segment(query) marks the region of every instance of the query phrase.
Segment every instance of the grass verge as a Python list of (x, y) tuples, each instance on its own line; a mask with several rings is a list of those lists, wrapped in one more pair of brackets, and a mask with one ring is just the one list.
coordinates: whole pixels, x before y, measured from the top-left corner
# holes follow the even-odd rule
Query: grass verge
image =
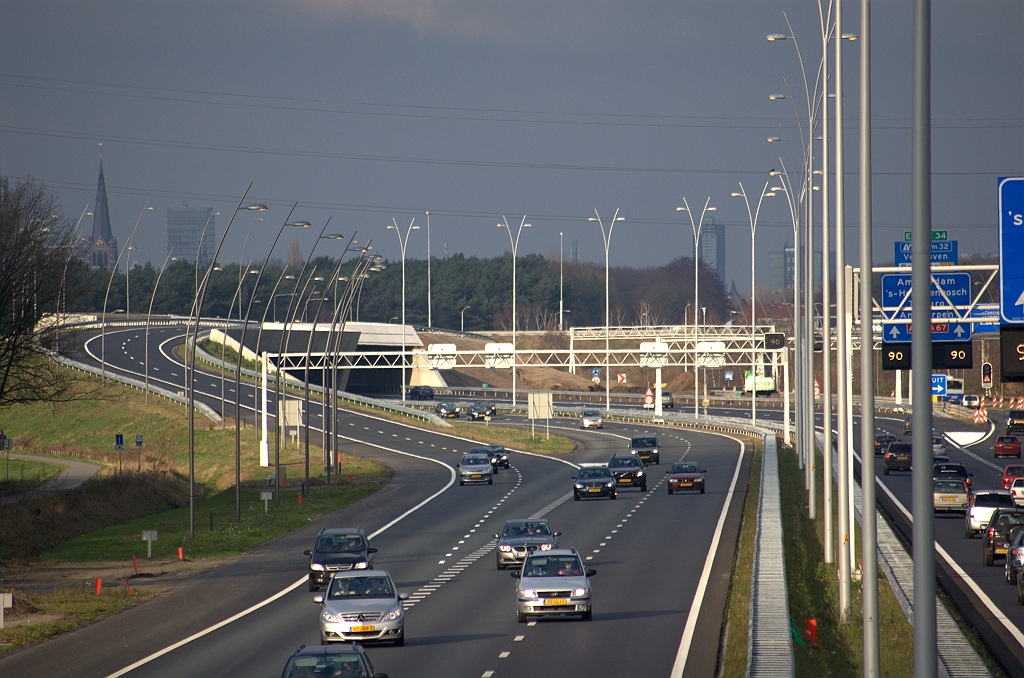
[(719, 673), (723, 678), (745, 678), (747, 671), (747, 657), (753, 560), (760, 486), (762, 458), (761, 452), (762, 442), (756, 442), (749, 472), (749, 480), (743, 506), (738, 545), (736, 550), (725, 613), (724, 646), (721, 650)]
[(32, 491), (60, 473), (63, 467), (59, 464), (6, 457), (0, 457), (0, 465), (4, 466), (3, 479), (0, 483), (0, 497), (12, 496)]
[(97, 596), (94, 591), (83, 587), (76, 587), (45, 595), (29, 595), (15, 592), (15, 608), (20, 614), (35, 613), (60, 616), (56, 619), (35, 624), (9, 626), (0, 631), (0, 655), (69, 631), (143, 602), (153, 597), (155, 592), (134, 590), (130, 596), (125, 589), (107, 589)]

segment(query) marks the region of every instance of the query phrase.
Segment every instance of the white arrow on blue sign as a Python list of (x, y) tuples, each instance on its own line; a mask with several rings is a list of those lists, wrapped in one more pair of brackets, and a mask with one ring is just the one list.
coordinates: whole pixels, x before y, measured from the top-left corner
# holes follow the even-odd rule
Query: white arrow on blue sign
[(933, 374), (931, 377), (931, 391), (933, 396), (947, 396), (947, 375), (939, 374)]
[[(969, 341), (972, 337), (972, 322), (958, 322), (953, 311), (933, 311), (931, 326), (933, 342), (954, 342)], [(883, 321), (883, 343), (909, 343), (912, 339), (912, 325), (904, 323), (887, 323)], [(894, 319), (909, 320), (912, 312), (904, 310), (899, 312)]]
[(599, 377), (601, 373), (601, 372), (600, 368), (592, 368), (592, 376), (595, 377)]
[(1024, 177), (1003, 177), (998, 180), (999, 223), (1000, 315), (1005, 323), (1024, 324)]

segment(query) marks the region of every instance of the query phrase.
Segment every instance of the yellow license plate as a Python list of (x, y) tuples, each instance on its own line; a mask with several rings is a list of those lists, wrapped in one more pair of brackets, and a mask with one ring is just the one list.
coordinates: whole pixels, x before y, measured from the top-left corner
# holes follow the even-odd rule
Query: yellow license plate
[(544, 604), (547, 605), (565, 605), (568, 603), (567, 599), (555, 598), (557, 599), (545, 599)]
[(633, 480), (630, 478), (621, 478), (620, 477), (619, 482), (625, 483), (629, 483)]
[(371, 632), (375, 631), (375, 626), (371, 625), (364, 625), (360, 626), (352, 626), (352, 632), (354, 633)]
[(681, 482), (680, 485), (682, 487), (691, 487), (693, 483), (691, 482)]
[(590, 487), (589, 492), (593, 493), (597, 493), (601, 492), (601, 489), (599, 488), (591, 488)]
[(957, 497), (953, 496), (942, 496), (940, 497), (942, 501), (955, 502), (957, 501)]
[(472, 473), (471, 478), (476, 479), (478, 479), (482, 477), (482, 474), (473, 474)]
[(996, 548), (995, 550), (995, 554), (998, 555), (1004, 555), (1008, 552), (1008, 548)]
[(908, 461), (909, 457), (905, 455), (901, 455), (896, 457), (896, 460), (902, 462)]

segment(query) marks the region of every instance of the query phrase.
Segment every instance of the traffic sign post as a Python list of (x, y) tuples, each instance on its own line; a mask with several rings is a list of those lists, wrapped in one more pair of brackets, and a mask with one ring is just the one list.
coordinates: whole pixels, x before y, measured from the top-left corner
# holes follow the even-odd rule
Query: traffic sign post
[(931, 391), (932, 395), (942, 397), (947, 395), (947, 375), (937, 374), (931, 374)]
[(999, 226), (999, 240), (1000, 314), (1003, 322), (1010, 324), (1024, 324), (1024, 177), (1003, 177), (998, 180)]
[(136, 437), (136, 441), (135, 441), (138, 453), (138, 473), (141, 474), (141, 451), (143, 444), (143, 434), (137, 434)]

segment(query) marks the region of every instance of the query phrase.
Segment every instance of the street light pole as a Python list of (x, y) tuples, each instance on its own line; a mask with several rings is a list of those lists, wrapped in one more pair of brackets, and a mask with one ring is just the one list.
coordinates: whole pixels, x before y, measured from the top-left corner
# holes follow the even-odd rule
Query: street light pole
[(512, 273), (513, 289), (512, 300), (513, 304), (512, 309), (512, 327), (513, 349), (512, 382), (512, 408), (516, 407), (516, 393), (517, 377), (516, 373), (517, 365), (517, 326), (516, 291), (516, 265), (518, 244), (523, 228), (529, 228), (533, 225), (525, 223), (526, 215), (524, 215), (516, 234), (515, 238), (513, 239), (507, 220), (503, 214), (503, 224), (497, 224), (498, 229), (505, 228), (509, 236), (512, 249)]
[(461, 330), (464, 334), (465, 331), (464, 320), (464, 315), (466, 310), (472, 308), (470, 307), (472, 306), (468, 305), (462, 309), (461, 316)]
[(114, 275), (117, 273), (118, 265), (122, 255), (126, 252), (132, 241), (143, 216), (146, 211), (152, 211), (153, 208), (148, 206), (148, 200), (147, 200), (138, 218), (131, 234), (126, 244), (122, 249), (117, 258), (112, 269), (105, 295), (102, 315), (101, 320), (101, 383), (105, 383), (105, 320), (107, 304), (111, 285)]
[(609, 248), (613, 229), (616, 222), (626, 220), (618, 216), (619, 207), (615, 212), (606, 233), (603, 223), (598, 212), (595, 207), (595, 216), (587, 221), (599, 223), (602, 233), (605, 254), (606, 274), (605, 278), (606, 298), (605, 318), (606, 342), (605, 360), (606, 406), (606, 412), (610, 413), (610, 332), (609, 275)]
[(751, 311), (751, 373), (752, 377), (751, 398), (751, 411), (752, 425), (756, 425), (757, 361), (755, 332), (756, 328), (756, 286), (755, 249), (757, 221), (762, 202), (765, 197), (773, 197), (777, 194), (767, 191), (770, 182), (766, 182), (758, 201), (756, 210), (751, 212), (749, 201), (745, 192), (742, 182), (738, 182), (740, 187), (740, 192), (732, 192), (731, 197), (743, 197), (747, 209), (751, 232), (751, 260), (752, 284), (750, 313)]
[(697, 310), (699, 306), (699, 256), (698, 247), (705, 213), (709, 211), (717, 211), (717, 207), (709, 207), (710, 195), (706, 201), (698, 223), (694, 223), (693, 216), (685, 197), (683, 197), (684, 207), (676, 207), (676, 211), (685, 211), (689, 218), (694, 238), (694, 340), (694, 419), (699, 418), (699, 373), (697, 356), (699, 328)]
[(152, 311), (156, 293), (158, 289), (161, 279), (169, 261), (173, 260), (175, 261), (180, 260), (176, 257), (170, 257), (174, 250), (169, 250), (155, 282), (147, 315), (147, 319), (144, 346), (145, 354), (145, 396), (147, 405), (149, 400), (149, 382), (148, 373), (149, 341), (148, 343), (150, 328)]
[(431, 289), (431, 259), (430, 236), (430, 212), (426, 210), (427, 227), (426, 225), (427, 247), (427, 290), (428, 312), (428, 328), (432, 328), (432, 312)]
[(398, 238), (400, 247), (402, 262), (402, 350), (401, 364), (402, 362), (401, 392), (402, 402), (406, 402), (406, 349), (406, 274), (405, 267), (406, 251), (408, 240), (412, 230), (419, 230), (419, 227), (414, 225), (415, 218), (411, 221), (409, 226), (406, 231), (405, 238), (403, 239), (396, 220), (393, 218), (393, 224), (387, 226), (387, 229), (394, 229)]

